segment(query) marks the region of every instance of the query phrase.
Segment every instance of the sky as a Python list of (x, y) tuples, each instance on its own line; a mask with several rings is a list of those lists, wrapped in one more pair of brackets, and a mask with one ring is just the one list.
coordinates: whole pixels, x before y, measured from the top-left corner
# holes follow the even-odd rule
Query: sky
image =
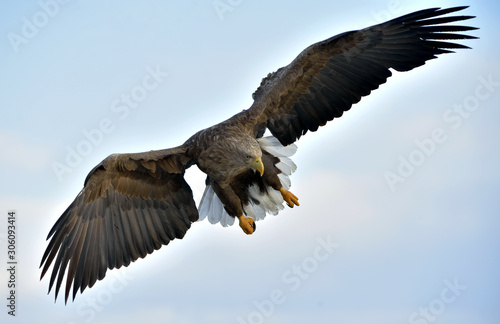
[[(2, 3), (0, 7), (0, 112), (0, 269), (1, 323), (29, 322), (78, 324), (158, 322), (182, 324), (203, 323), (346, 323), (487, 324), (500, 322), (499, 234), (500, 139), (500, 51), (497, 41), (499, 3), (495, 1), (446, 0), (436, 1), (384, 0), (322, 1), (223, 0), (161, 1), (110, 1), (44, 0)], [(39, 265), (50, 228), (82, 188), (85, 177), (94, 166), (111, 153), (137, 152), (178, 146), (196, 131), (224, 120), (252, 104), (251, 96), (264, 76), (287, 64), (308, 45), (345, 31), (363, 28), (419, 9), (471, 5), (462, 14), (478, 16), (466, 24), (482, 28), (469, 33), (481, 39), (460, 42), (474, 48), (442, 56), (410, 72), (394, 74), (387, 82), (338, 119), (300, 139), (293, 159), (299, 168), (292, 176), (292, 192), (299, 197), (301, 205), (259, 222), (256, 233), (247, 237), (237, 225), (225, 228), (205, 222), (194, 223), (183, 240), (177, 240), (123, 269), (108, 271), (106, 278), (68, 304), (47, 294), (48, 277), (40, 281)], [(8, 263), (8, 213), (14, 211), (16, 229), (15, 272)], [(198, 203), (204, 188), (204, 175), (193, 166), (185, 175)], [(15, 281), (15, 317), (9, 314), (11, 273)]]

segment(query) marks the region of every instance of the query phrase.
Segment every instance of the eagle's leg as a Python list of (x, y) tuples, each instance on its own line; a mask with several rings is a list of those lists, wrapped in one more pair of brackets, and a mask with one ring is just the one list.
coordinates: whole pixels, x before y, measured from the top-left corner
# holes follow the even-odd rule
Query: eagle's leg
[(289, 191), (288, 191), (282, 187), (279, 190), (283, 198), (290, 208), (292, 208), (295, 206), (293, 205), (300, 206), (298, 199), (294, 194)]
[(254, 233), (256, 227), (255, 224), (255, 223), (252, 218), (247, 218), (244, 216), (239, 216), (239, 225), (245, 233), (249, 235)]
[(234, 191), (231, 186), (226, 184), (225, 185), (214, 181), (212, 184), (212, 187), (219, 198), (223, 204), (226, 211), (230, 216), (234, 217), (238, 217), (239, 221), (239, 225), (246, 234), (253, 234), (256, 227), (253, 219), (243, 216), (243, 210), (240, 198), (238, 196)]
[(264, 164), (264, 170), (266, 170), (263, 175), (262, 178), (264, 182), (267, 186), (271, 186), (274, 190), (279, 190), (283, 198), (291, 209), (295, 206), (299, 206), (298, 199), (294, 194), (287, 190), (283, 188), (280, 180), (278, 175), (281, 171), (275, 165), (281, 161), (276, 157), (264, 151), (263, 152), (262, 160)]

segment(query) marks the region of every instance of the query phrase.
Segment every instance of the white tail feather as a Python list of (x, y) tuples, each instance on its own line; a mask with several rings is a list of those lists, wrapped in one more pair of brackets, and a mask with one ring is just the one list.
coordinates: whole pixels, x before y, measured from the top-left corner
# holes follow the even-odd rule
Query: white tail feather
[(209, 192), (210, 190), (214, 191), (213, 190), (210, 186), (206, 186), (199, 205), (198, 207), (199, 215), (199, 221), (204, 220), (209, 213), (210, 207), (212, 203), (212, 197), (208, 198)]
[(258, 139), (260, 145), (262, 149), (273, 155), (277, 157), (283, 156), (287, 157), (291, 156), (295, 154), (297, 150), (297, 146), (294, 144), (289, 145), (285, 147), (280, 143), (278, 139), (272, 136), (269, 136)]
[[(267, 213), (276, 215), (284, 208), (283, 203), (284, 201), (280, 192), (271, 187), (267, 187), (267, 192), (261, 192), (258, 186), (254, 184), (249, 189), (250, 202), (242, 207), (246, 217), (251, 218), (255, 221), (264, 219)], [(258, 139), (261, 149), (280, 159), (276, 166), (281, 172), (278, 176), (283, 188), (287, 190), (290, 188), (291, 184), (289, 177), (296, 169), (296, 165), (289, 157), (293, 155), (297, 149), (296, 145), (292, 144), (285, 147), (274, 137), (271, 136)], [(223, 227), (233, 225), (235, 218), (228, 215), (222, 203), (215, 193), (212, 187), (208, 185), (205, 190), (199, 205), (199, 219), (200, 221), (208, 217), (209, 222), (213, 224), (220, 222)]]
[(286, 174), (280, 173), (282, 174), (278, 174), (278, 176), (282, 185), (282, 186), (285, 190), (289, 190), (291, 186), (291, 181), (288, 176), (284, 175)]

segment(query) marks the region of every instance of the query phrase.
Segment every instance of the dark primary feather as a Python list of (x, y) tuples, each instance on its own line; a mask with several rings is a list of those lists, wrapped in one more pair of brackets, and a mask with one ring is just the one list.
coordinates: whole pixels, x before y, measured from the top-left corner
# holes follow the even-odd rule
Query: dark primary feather
[(42, 278), (53, 262), (53, 268), (49, 285), (49, 292), (55, 283), (56, 299), (66, 272), (65, 300), (67, 300), (72, 286), (74, 299), (79, 289), (82, 293), (87, 287), (92, 287), (97, 280), (103, 279), (108, 269), (119, 268), (147, 255), (176, 238), (182, 238), (192, 223), (198, 219), (198, 213), (193, 199), (191, 190), (183, 177), (184, 171), (190, 162), (181, 148), (134, 154), (111, 155), (89, 173), (83, 189), (54, 225), (46, 239), (51, 239), (41, 261)]
[(378, 25), (356, 31), (347, 32), (309, 46), (290, 64), (267, 76), (253, 95), (255, 101), (249, 111), (255, 121), (255, 134), (261, 134), (266, 127), (284, 146), (292, 143), (308, 131), (315, 131), (332, 119), (339, 117), (355, 103), (385, 82), (391, 75), (391, 68), (398, 71), (408, 71), (443, 53), (451, 53), (451, 49), (460, 49), (469, 47), (445, 40), (473, 39), (477, 37), (456, 33), (477, 29), (473, 27), (452, 25), (440, 25), (473, 18), (473, 16), (460, 16), (440, 17), (446, 14), (462, 10), (468, 7), (457, 7), (447, 9), (434, 8), (419, 11), (402, 16)]

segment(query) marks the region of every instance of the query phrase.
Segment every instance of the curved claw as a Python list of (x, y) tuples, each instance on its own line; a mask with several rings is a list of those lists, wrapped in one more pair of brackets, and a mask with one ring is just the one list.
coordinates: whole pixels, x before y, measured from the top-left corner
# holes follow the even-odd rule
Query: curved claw
[(256, 229), (256, 227), (255, 223), (252, 218), (247, 218), (243, 216), (239, 216), (239, 225), (246, 234), (249, 235), (254, 233)]
[(280, 188), (280, 190), (279, 190), (283, 198), (289, 207), (292, 208), (296, 205), (296, 206), (300, 206), (300, 204), (298, 202), (298, 197), (297, 197), (292, 193), (291, 192), (284, 189), (285, 188)]

